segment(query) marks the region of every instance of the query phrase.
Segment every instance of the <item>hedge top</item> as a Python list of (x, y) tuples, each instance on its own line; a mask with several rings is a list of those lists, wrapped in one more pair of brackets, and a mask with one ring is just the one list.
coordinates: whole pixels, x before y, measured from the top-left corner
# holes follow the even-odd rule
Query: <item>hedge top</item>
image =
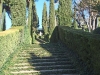
[(23, 26), (16, 26), (18, 27), (13, 27), (8, 30), (4, 31), (2, 31), (0, 32), (0, 36), (4, 36), (15, 32), (21, 30), (19, 29), (23, 29)]

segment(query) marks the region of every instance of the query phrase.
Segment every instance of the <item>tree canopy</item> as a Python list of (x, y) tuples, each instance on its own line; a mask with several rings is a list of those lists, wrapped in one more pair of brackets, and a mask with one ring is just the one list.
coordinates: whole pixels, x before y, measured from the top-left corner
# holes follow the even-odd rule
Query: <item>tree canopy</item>
[(71, 5), (71, 0), (60, 0), (59, 2), (58, 11), (58, 15), (59, 25), (64, 25), (71, 26), (71, 18), (72, 14)]
[(44, 34), (47, 34), (48, 30), (47, 19), (47, 9), (45, 1), (44, 4), (42, 14), (42, 24), (44, 32)]
[(49, 26), (50, 36), (52, 34), (55, 27), (55, 11), (54, 6), (54, 2), (53, 1), (55, 0), (50, 0), (50, 4), (49, 9), (50, 10), (49, 13)]

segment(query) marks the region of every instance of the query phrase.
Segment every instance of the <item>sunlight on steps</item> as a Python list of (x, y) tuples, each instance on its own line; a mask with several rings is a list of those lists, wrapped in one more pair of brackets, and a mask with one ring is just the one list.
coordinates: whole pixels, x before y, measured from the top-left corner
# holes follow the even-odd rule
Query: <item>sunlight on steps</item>
[(80, 75), (78, 70), (77, 70), (73, 64), (73, 63), (70, 59), (70, 57), (67, 52), (66, 49), (67, 48), (61, 47), (60, 47), (56, 44), (35, 44), (27, 46), (26, 47), (22, 49), (18, 54), (17, 52), (15, 56), (17, 57), (13, 60), (10, 61), (14, 63), (14, 64), (8, 66), (8, 68), (4, 70), (5, 74), (6, 75)]

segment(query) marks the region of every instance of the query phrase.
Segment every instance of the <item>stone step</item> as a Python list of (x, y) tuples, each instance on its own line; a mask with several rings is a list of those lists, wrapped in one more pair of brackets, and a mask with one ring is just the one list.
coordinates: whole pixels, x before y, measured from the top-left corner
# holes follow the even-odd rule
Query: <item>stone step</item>
[(33, 73), (39, 73), (43, 75), (44, 74), (48, 74), (46, 75), (51, 74), (66, 74), (64, 73), (69, 74), (77, 74), (77, 71), (74, 69), (54, 69), (50, 70), (26, 70), (14, 71), (9, 72), (12, 74), (24, 74), (28, 73), (26, 74)]
[(50, 60), (54, 59), (61, 60), (59, 59), (65, 60), (63, 59), (70, 60), (70, 58), (66, 56), (67, 57), (62, 56), (62, 57), (55, 56), (47, 57), (39, 57), (27, 55), (25, 56), (17, 56), (17, 59), (21, 59), (19, 60), (24, 59), (22, 60), (26, 59), (30, 60), (29, 59), (39, 60), (38, 59), (42, 60), (46, 60), (46, 59)]
[(54, 58), (50, 59), (46, 58), (35, 58), (37, 59), (33, 58), (27, 58), (23, 57), (25, 58), (21, 57), (17, 59), (19, 60), (17, 61), (22, 61), (26, 60), (24, 61), (36, 62), (43, 62), (47, 61), (45, 62), (56, 61), (70, 61), (70, 59), (68, 58)]
[(64, 47), (59, 46), (56, 44), (32, 44), (34, 45), (29, 46), (31, 45), (26, 45), (25, 49), (24, 47), (23, 50), (16, 55), (17, 56), (16, 60), (18, 61), (14, 61), (15, 63), (15, 64), (10, 66), (9, 69), (10, 73), (7, 75), (80, 75), (79, 73), (71, 61), (69, 55), (69, 53), (67, 53), (67, 49)]
[(69, 56), (67, 54), (59, 55), (60, 54), (56, 55), (49, 55), (37, 54), (37, 56), (33, 54), (26, 54), (22, 53), (24, 54), (20, 53), (16, 56), (19, 57), (28, 57), (39, 58), (40, 56), (40, 58), (44, 57), (45, 59), (45, 57), (49, 58), (49, 57), (51, 58), (60, 57), (58, 58), (62, 57), (60, 58), (67, 57)]
[(79, 74), (49, 74), (52, 75), (81, 75)]
[(58, 65), (62, 65), (60, 64), (67, 65), (65, 64), (69, 65), (67, 64), (72, 65), (72, 62), (68, 61), (58, 61), (56, 62), (34, 62), (36, 63), (32, 62), (27, 62), (29, 63), (25, 62), (22, 62), (15, 64), (17, 66), (18, 65), (22, 66), (27, 64), (28, 65), (38, 66), (37, 65), (39, 66), (50, 65), (56, 65), (54, 64)]
[[(68, 53), (64, 51), (65, 52), (61, 51), (46, 51), (47, 53), (54, 54), (68, 54)], [(21, 54), (23, 53), (28, 54), (36, 52), (34, 51), (23, 51), (21, 52), (19, 53)], [(45, 52), (45, 51), (44, 50), (44, 52)]]
[(16, 56), (20, 57), (23, 56), (30, 56), (32, 57), (43, 56), (47, 57), (46, 56), (48, 57), (55, 56), (67, 56), (68, 58), (68, 54), (64, 53), (43, 53), (45, 54), (41, 53), (40, 54), (38, 53), (39, 54), (29, 53), (20, 53)]
[(29, 65), (31, 66), (22, 66), (12, 67), (8, 68), (12, 70), (18, 70), (16, 69), (21, 70), (34, 69), (41, 70), (54, 69), (74, 69), (74, 66), (70, 65), (53, 65), (47, 66), (49, 65), (41, 66), (33, 66)]
[(50, 52), (65, 52), (66, 50), (67, 49), (63, 50), (65, 49), (61, 50), (63, 49), (47, 49), (37, 48), (33, 48), (31, 49), (24, 49), (23, 52), (31, 52), (43, 50)]
[[(27, 73), (29, 74), (25, 73), (27, 74), (13, 74), (14, 75), (81, 75), (79, 74), (46, 74), (34, 73)], [(8, 75), (12, 75), (11, 73)]]
[(67, 56), (68, 53), (64, 51), (65, 52), (59, 51), (51, 51), (53, 52), (49, 51), (36, 51), (38, 52), (32, 51), (23, 51), (18, 54), (24, 54), (22, 53), (27, 54), (36, 53), (40, 52), (41, 53), (45, 53), (54, 54), (52, 55), (57, 54), (66, 54)]
[(46, 61), (52, 60), (50, 61), (54, 60), (57, 61), (55, 60), (60, 60), (58, 61), (63, 60), (70, 60), (70, 57), (65, 56), (67, 57), (60, 56), (56, 56), (48, 57), (34, 57), (24, 56), (22, 57), (18, 57), (17, 60), (35, 60), (33, 61), (38, 60), (42, 60), (40, 61), (44, 60), (42, 61), (48, 60)]
[(73, 63), (69, 60), (47, 60), (49, 61), (43, 60), (38, 60), (31, 59), (27, 60), (18, 60), (17, 63), (23, 63), (21, 62), (28, 63), (51, 63), (49, 62), (53, 63), (55, 62), (56, 63), (61, 63), (61, 62), (65, 63), (63, 62), (68, 63)]
[(21, 49), (24, 50), (36, 49), (40, 49), (53, 50), (61, 50), (61, 49), (65, 50), (67, 48), (63, 47), (57, 47), (59, 46), (53, 47), (42, 47), (38, 46), (40, 47), (29, 47)]

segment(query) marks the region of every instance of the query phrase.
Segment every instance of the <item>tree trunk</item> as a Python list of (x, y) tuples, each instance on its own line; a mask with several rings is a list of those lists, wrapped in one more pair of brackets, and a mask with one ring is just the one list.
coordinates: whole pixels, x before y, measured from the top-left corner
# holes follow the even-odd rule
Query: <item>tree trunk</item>
[(93, 26), (92, 30), (94, 30), (96, 26), (95, 23), (96, 17), (94, 17), (93, 20)]
[(90, 15), (89, 22), (89, 26), (88, 27), (90, 33), (91, 31), (91, 17)]

